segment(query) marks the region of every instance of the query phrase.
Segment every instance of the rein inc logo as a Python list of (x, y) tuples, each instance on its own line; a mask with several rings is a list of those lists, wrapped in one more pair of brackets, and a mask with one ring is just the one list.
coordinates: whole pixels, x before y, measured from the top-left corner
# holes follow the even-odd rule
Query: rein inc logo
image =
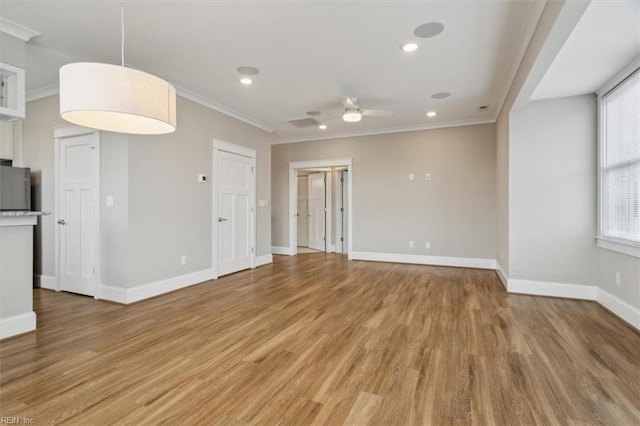
[(0, 419), (0, 425), (18, 425), (20, 424), (31, 425), (35, 424), (35, 420), (32, 418), (25, 417), (9, 416), (1, 416)]

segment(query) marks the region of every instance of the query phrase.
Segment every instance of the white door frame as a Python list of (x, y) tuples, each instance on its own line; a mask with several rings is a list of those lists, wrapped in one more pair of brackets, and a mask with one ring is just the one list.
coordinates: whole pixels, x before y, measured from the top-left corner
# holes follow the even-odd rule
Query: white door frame
[[(353, 162), (351, 158), (345, 159), (317, 160), (290, 162), (289, 165), (289, 245), (287, 254), (292, 255), (297, 255), (297, 221), (296, 217), (297, 209), (297, 170), (302, 169), (332, 167), (347, 167), (351, 174), (348, 183), (348, 187), (347, 202), (349, 211), (348, 222), (348, 259), (351, 259), (352, 245), (352, 221), (353, 215), (352, 200)], [(331, 209), (328, 209), (328, 221), (331, 221)], [(329, 226), (327, 228), (326, 235), (330, 236)], [(327, 196), (331, 196), (330, 192)], [(327, 240), (327, 247), (329, 247)]]
[(58, 221), (62, 219), (60, 216), (61, 197), (60, 184), (60, 142), (64, 139), (86, 135), (93, 135), (96, 152), (94, 168), (95, 173), (94, 177), (96, 184), (95, 199), (96, 213), (94, 217), (95, 254), (96, 280), (94, 292), (93, 291), (94, 298), (98, 299), (101, 280), (101, 234), (100, 230), (101, 192), (101, 132), (97, 130), (79, 126), (62, 126), (54, 129), (54, 209), (54, 258), (55, 266), (54, 289), (61, 292), (60, 273), (60, 258), (59, 247), (60, 241)]
[(212, 256), (213, 278), (217, 279), (219, 275), (217, 236), (217, 218), (219, 215), (219, 208), (217, 196), (218, 183), (216, 179), (216, 169), (217, 153), (221, 151), (238, 155), (252, 159), (255, 168), (253, 173), (253, 177), (250, 183), (251, 187), (249, 200), (250, 202), (251, 217), (250, 236), (252, 251), (250, 257), (250, 265), (252, 269), (256, 267), (256, 192), (256, 178), (257, 174), (256, 157), (256, 150), (244, 146), (214, 138), (212, 144), (212, 170), (211, 174), (212, 190)]

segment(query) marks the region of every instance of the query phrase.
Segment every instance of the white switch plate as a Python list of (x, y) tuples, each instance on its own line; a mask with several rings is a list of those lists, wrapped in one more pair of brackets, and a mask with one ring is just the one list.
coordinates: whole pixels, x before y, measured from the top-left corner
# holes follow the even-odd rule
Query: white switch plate
[(112, 196), (106, 196), (105, 203), (108, 207), (114, 206), (114, 197)]
[(431, 175), (430, 173), (426, 173), (425, 175), (425, 179), (426, 181), (430, 181), (431, 179)]
[(187, 263), (187, 256), (185, 255), (184, 254), (181, 258), (181, 265), (186, 265)]
[(415, 174), (411, 173), (409, 175), (409, 181), (413, 181), (414, 179), (414, 175)]
[(430, 242), (428, 241), (426, 242), (425, 243), (425, 249), (430, 249)]
[(409, 241), (409, 248), (413, 248), (414, 247), (414, 243), (413, 241)]

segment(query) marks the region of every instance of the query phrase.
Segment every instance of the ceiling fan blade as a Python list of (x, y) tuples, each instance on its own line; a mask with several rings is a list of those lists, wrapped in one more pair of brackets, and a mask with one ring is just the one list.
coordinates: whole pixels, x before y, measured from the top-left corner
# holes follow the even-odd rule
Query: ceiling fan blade
[(353, 109), (357, 108), (357, 107), (354, 102), (350, 97), (342, 97), (341, 100), (343, 106), (347, 109)]
[(376, 110), (369, 109), (365, 109), (361, 111), (362, 115), (369, 116), (371, 116), (384, 117), (393, 115), (394, 113), (390, 111)]

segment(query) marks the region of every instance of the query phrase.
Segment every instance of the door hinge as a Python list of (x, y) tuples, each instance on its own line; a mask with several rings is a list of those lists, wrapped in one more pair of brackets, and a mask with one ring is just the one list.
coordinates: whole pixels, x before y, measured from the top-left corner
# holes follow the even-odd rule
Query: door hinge
[(323, 237), (323, 240), (326, 241), (326, 237)]
[(255, 169), (255, 167), (251, 167), (251, 172), (254, 173)]
[(254, 209), (255, 208), (251, 207), (251, 213), (254, 213)]
[(94, 265), (93, 270), (93, 275), (97, 274), (96, 273), (96, 269)]
[(344, 178), (340, 178), (340, 182), (344, 183), (342, 182), (344, 182)]
[(340, 240), (342, 242), (344, 242), (344, 237), (341, 237)]
[(341, 207), (340, 210), (340, 212), (344, 212), (344, 208)]
[(254, 252), (254, 248), (252, 246), (251, 250), (252, 254)]

